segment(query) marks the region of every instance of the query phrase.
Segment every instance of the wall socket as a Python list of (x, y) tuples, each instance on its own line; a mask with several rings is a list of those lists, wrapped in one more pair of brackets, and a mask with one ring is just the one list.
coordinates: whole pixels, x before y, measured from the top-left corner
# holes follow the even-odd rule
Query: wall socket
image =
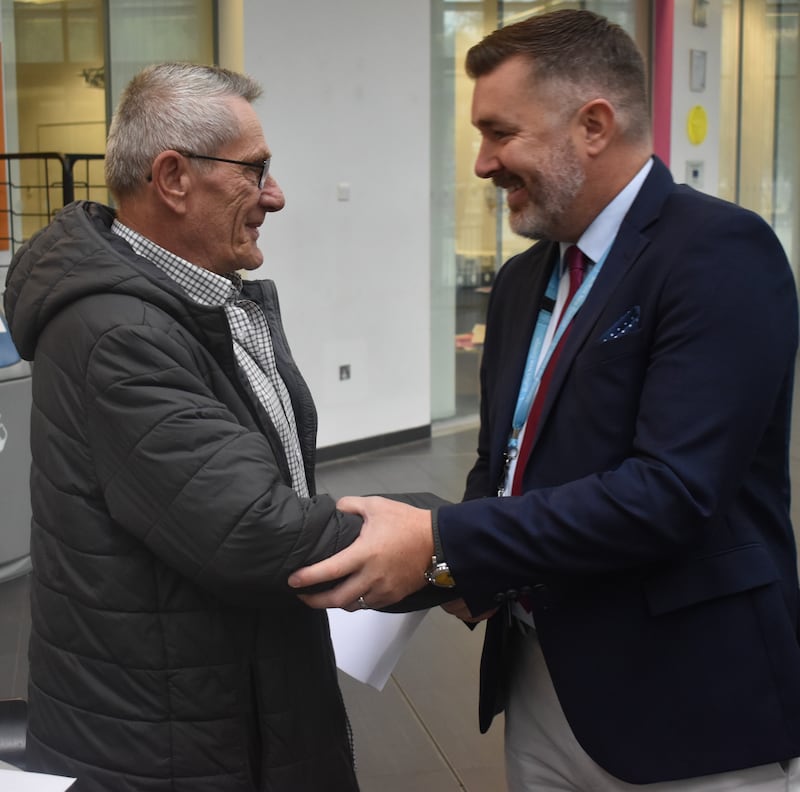
[(351, 369), (350, 364), (344, 364), (339, 366), (339, 377), (340, 381), (349, 380), (351, 377)]

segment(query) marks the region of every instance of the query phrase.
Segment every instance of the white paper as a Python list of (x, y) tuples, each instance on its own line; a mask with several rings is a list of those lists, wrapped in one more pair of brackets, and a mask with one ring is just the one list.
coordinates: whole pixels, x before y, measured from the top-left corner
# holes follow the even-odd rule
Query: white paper
[(4, 792), (65, 792), (77, 779), (45, 774), (31, 773), (0, 768), (0, 788)]
[(428, 612), (424, 610), (410, 613), (387, 613), (371, 610), (360, 610), (352, 612), (331, 608), (328, 613), (336, 659), (337, 667), (352, 677), (381, 691), (395, 667), (411, 637)]

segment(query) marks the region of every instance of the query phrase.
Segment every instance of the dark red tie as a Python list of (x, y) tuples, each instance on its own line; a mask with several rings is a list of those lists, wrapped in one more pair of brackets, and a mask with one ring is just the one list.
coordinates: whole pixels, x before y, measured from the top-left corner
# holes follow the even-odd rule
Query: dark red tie
[[(532, 448), (534, 438), (536, 434), (548, 386), (553, 372), (569, 331), (568, 326), (561, 337), (548, 362), (542, 377), (527, 419), (522, 444), (519, 452), (512, 484), (511, 495), (518, 495), (523, 491), (521, 486), (523, 473)], [(564, 254), (564, 260), (569, 272), (569, 291), (559, 318), (559, 323), (564, 315), (571, 300), (583, 281), (586, 269), (587, 259), (577, 246), (571, 245)]]

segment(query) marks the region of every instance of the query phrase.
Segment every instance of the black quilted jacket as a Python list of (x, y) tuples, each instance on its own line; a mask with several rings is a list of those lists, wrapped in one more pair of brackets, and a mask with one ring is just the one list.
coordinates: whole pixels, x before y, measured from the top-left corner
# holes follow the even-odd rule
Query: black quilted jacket
[[(309, 792), (357, 790), (347, 721), (337, 682), (326, 616), (301, 604), (285, 585), (289, 573), (354, 541), (361, 521), (337, 512), (330, 496), (296, 497), (278, 436), (236, 366), (224, 311), (190, 303), (181, 289), (109, 231), (113, 214), (100, 204), (72, 203), (16, 254), (9, 270), (4, 305), (14, 341), (22, 357), (33, 361), (32, 457), (32, 626), (30, 664), (28, 759), (30, 769), (77, 776), (76, 792)], [(293, 361), (282, 328), (274, 284), (264, 281), (245, 283), (246, 296), (262, 305), (270, 325), (279, 368), (292, 397), (312, 492), (316, 415), (311, 396)]]

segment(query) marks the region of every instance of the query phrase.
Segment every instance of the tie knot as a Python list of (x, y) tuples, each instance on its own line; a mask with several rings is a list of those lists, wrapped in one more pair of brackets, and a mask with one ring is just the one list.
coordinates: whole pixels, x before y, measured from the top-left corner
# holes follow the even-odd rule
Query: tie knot
[(576, 245), (570, 245), (565, 252), (565, 263), (570, 271), (578, 270), (582, 272), (585, 271), (586, 264), (584, 255)]
[(572, 245), (565, 251), (565, 263), (569, 271), (570, 282), (571, 286), (578, 286), (582, 283), (586, 268), (586, 259), (584, 255), (576, 245)]

